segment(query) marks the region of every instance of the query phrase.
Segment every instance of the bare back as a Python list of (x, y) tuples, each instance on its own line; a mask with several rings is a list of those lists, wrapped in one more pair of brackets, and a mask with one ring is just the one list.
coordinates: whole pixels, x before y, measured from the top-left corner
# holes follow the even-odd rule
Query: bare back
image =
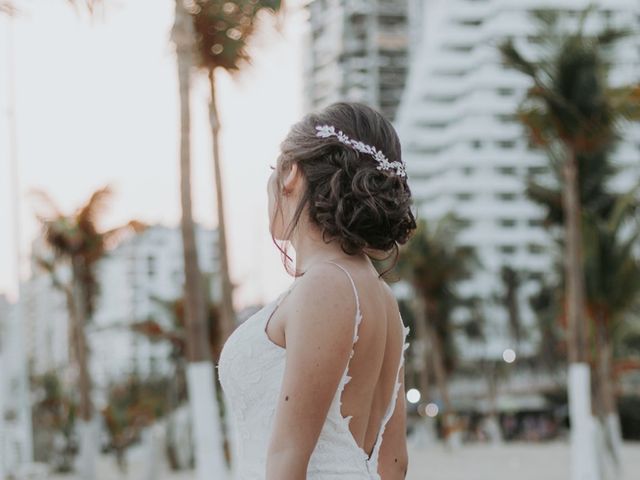
[[(361, 316), (352, 350), (352, 356), (348, 362), (348, 374), (350, 378), (341, 395), (341, 413), (344, 418), (350, 418), (349, 429), (355, 441), (368, 457), (372, 456), (377, 441), (380, 436), (380, 454), (379, 470), (393, 471), (394, 464), (406, 464), (406, 449), (404, 388), (402, 358), (406, 331), (399, 313), (396, 299), (388, 285), (379, 277), (373, 266), (343, 259), (340, 264), (330, 261), (320, 262), (311, 268), (324, 270), (323, 278), (333, 286), (340, 285), (340, 295), (350, 299), (351, 318), (359, 312)], [(295, 281), (287, 297), (272, 314), (265, 328), (268, 339), (285, 349), (288, 322), (303, 321), (288, 305), (296, 304), (295, 296), (304, 289), (292, 288), (306, 280), (303, 275)], [(394, 404), (390, 405), (397, 387), (397, 381), (401, 382)], [(316, 284), (316, 289), (322, 288), (322, 284)], [(383, 443), (381, 430), (385, 432)], [(396, 478), (389, 475), (384, 478)]]

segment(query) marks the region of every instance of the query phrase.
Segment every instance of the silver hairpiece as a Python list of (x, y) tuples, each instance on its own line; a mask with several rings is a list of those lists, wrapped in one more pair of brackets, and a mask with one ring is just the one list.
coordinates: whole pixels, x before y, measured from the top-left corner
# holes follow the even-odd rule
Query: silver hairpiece
[(350, 146), (360, 152), (372, 155), (379, 165), (375, 168), (379, 170), (395, 170), (395, 174), (405, 178), (406, 174), (405, 167), (402, 162), (396, 161), (390, 162), (384, 154), (373, 146), (364, 143), (350, 138), (340, 130), (336, 131), (335, 127), (331, 125), (318, 125), (316, 128), (316, 137), (326, 138), (334, 136), (342, 143)]

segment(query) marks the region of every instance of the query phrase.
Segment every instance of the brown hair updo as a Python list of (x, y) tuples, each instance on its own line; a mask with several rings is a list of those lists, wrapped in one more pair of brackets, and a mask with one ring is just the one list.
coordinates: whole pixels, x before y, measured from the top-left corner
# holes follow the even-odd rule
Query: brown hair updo
[[(295, 210), (291, 223), (287, 226), (284, 238), (289, 240), (297, 225), (304, 208), (308, 207), (309, 221), (320, 227), (324, 242), (337, 240), (345, 253), (350, 255), (372, 250), (384, 252), (387, 259), (393, 252), (397, 261), (399, 245), (406, 243), (416, 227), (415, 217), (411, 209), (412, 197), (406, 177), (399, 176), (392, 170), (377, 170), (378, 163), (373, 156), (358, 151), (334, 137), (323, 138), (316, 136), (316, 126), (330, 125), (343, 132), (350, 138), (375, 147), (385, 155), (390, 162), (401, 161), (401, 146), (395, 129), (379, 112), (363, 104), (342, 102), (335, 103), (320, 111), (309, 114), (293, 126), (282, 143), (276, 178), (277, 194), (275, 216), (280, 208), (283, 174), (296, 162), (306, 181), (307, 188)], [(290, 259), (285, 250), (280, 248), (274, 238), (274, 242), (285, 256)]]

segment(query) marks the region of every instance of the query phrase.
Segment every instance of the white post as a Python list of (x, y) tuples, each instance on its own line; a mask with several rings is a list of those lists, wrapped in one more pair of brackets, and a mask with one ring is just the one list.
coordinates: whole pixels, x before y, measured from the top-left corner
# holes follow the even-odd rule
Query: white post
[(76, 421), (76, 431), (78, 435), (79, 445), (79, 453), (76, 459), (76, 468), (82, 480), (94, 480), (96, 477), (96, 468), (97, 456), (99, 447), (98, 443), (99, 439), (99, 426), (95, 413), (89, 422), (78, 417)]
[(189, 401), (191, 409), (191, 418), (195, 452), (196, 474), (195, 480), (224, 479), (227, 475), (227, 470), (223, 454), (223, 446), (219, 413), (216, 398), (213, 365), (212, 361), (187, 363), (187, 377)]
[(590, 367), (585, 363), (570, 363), (568, 374), (568, 392), (571, 427), (571, 480), (600, 480), (596, 442), (595, 422), (591, 412)]
[(162, 458), (161, 432), (162, 428), (159, 422), (156, 421), (146, 429), (143, 435), (143, 445), (145, 445), (145, 452), (146, 462), (143, 469), (142, 480), (156, 480), (162, 477), (162, 473), (161, 471), (163, 456)]

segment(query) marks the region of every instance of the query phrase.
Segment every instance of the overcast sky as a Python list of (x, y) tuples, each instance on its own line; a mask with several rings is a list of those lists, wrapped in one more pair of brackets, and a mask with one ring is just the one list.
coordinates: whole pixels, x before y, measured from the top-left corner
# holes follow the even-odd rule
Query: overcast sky
[[(110, 183), (115, 191), (112, 206), (105, 217), (104, 229), (135, 219), (150, 223), (179, 224), (178, 131), (178, 94), (175, 59), (169, 36), (174, 14), (174, 0), (113, 0), (102, 18), (93, 22), (73, 11), (65, 0), (22, 0), (23, 13), (13, 21), (16, 92), (15, 96), (21, 200), (22, 244), (24, 258), (37, 231), (32, 202), (26, 194), (33, 188), (45, 189), (67, 212), (85, 201), (93, 190)], [(281, 33), (263, 32), (256, 43), (254, 63), (237, 77), (219, 76), (219, 100), (223, 125), (222, 148), (232, 274), (232, 280), (240, 285), (237, 293), (238, 307), (271, 299), (290, 283), (268, 233), (266, 183), (280, 143), (292, 123), (302, 114), (301, 37), (305, 25), (302, 11), (288, 13)], [(15, 285), (8, 137), (8, 20), (0, 15), (0, 293), (13, 294)], [(208, 88), (205, 74), (194, 77), (192, 100), (192, 122), (194, 211), (196, 220), (209, 227), (216, 224), (211, 156), (211, 142), (207, 116)]]

